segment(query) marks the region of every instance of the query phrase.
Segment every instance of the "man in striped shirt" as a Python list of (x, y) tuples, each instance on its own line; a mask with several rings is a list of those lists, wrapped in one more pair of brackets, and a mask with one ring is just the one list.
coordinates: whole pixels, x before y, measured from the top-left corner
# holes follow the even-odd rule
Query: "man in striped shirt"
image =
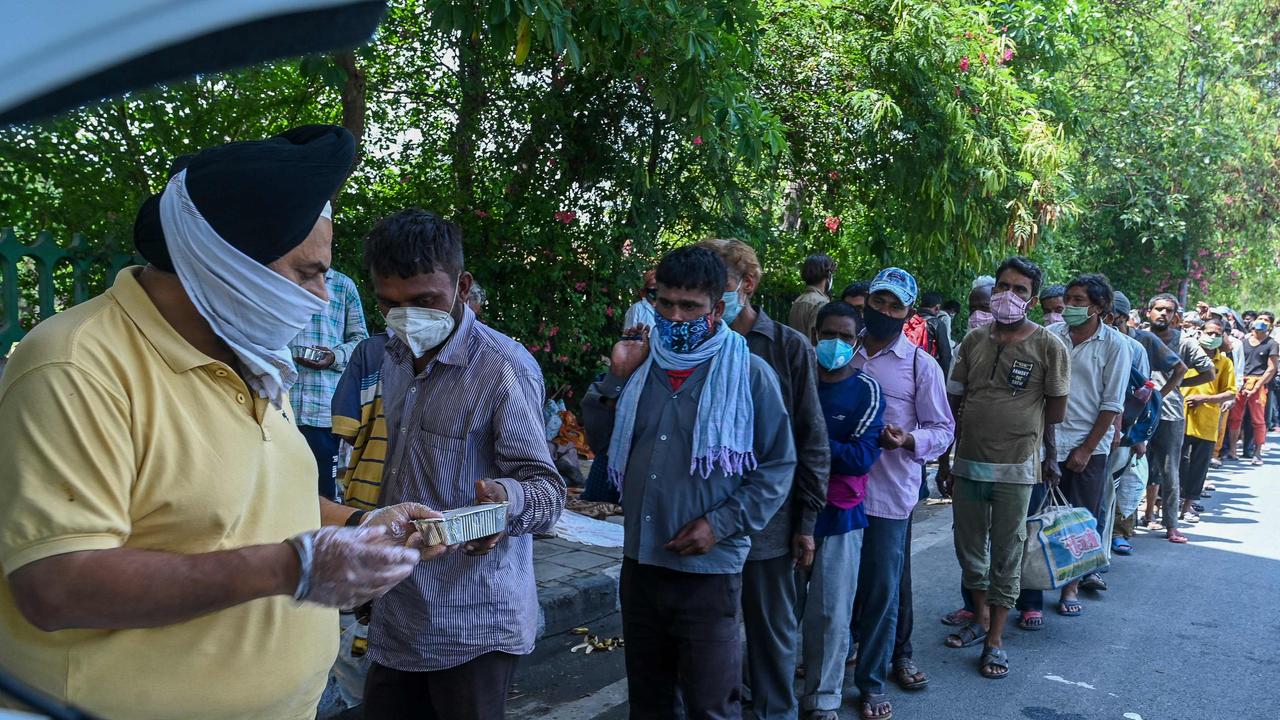
[[(316, 458), (318, 467), (318, 492), (322, 496), (333, 500), (335, 496), (335, 474), (338, 451), (338, 441), (333, 432), (330, 405), (340, 378), (357, 345), (368, 336), (361, 301), (354, 282), (347, 275), (330, 268), (324, 278), (328, 299), (325, 309), (313, 316), (306, 327), (288, 344), (298, 369), (298, 379), (289, 394), (295, 413), (295, 421)], [(308, 357), (308, 350), (318, 353), (318, 357)]]
[(447, 720), (501, 720), (517, 659), (533, 650), (538, 614), (532, 555), (532, 534), (552, 529), (565, 501), (565, 487), (549, 456), (541, 410), (545, 390), (539, 368), (522, 345), (478, 322), (466, 302), (474, 280), (464, 269), (460, 228), (431, 213), (409, 209), (380, 221), (365, 239), (364, 250), (376, 297), (394, 335), (386, 344), (381, 377), (388, 443), (379, 507), (410, 499), (443, 511), (482, 502), (509, 502), (505, 532), (469, 543), (431, 563), (420, 564), (412, 575), (373, 605), (369, 636), (370, 669), (365, 690), (366, 719), (425, 717)]

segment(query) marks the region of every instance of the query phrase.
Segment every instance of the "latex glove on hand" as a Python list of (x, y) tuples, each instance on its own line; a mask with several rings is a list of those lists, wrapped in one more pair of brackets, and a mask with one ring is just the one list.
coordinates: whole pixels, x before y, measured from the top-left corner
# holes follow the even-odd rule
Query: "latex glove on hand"
[(429, 560), (447, 552), (447, 546), (423, 547), (423, 539), (413, 523), (414, 520), (443, 517), (441, 513), (421, 503), (407, 502), (380, 508), (367, 514), (361, 522), (360, 527), (384, 527), (390, 539), (397, 544), (419, 550), (423, 560)]
[(335, 608), (353, 608), (381, 596), (410, 575), (423, 556), (418, 550), (396, 542), (389, 536), (384, 526), (371, 527), (344, 527), (328, 526), (296, 537), (291, 541), (294, 545), (310, 543), (312, 551), (309, 573), (305, 561), (299, 587), (304, 590), (298, 600)]

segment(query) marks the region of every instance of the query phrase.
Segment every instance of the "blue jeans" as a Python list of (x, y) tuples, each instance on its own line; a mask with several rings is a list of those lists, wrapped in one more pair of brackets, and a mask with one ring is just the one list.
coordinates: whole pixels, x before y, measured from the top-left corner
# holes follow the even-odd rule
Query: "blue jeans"
[(864, 696), (882, 694), (889, 672), (894, 647), (898, 614), (899, 588), (903, 567), (908, 519), (897, 520), (869, 516), (864, 534), (857, 589), (859, 653), (855, 674), (855, 685)]

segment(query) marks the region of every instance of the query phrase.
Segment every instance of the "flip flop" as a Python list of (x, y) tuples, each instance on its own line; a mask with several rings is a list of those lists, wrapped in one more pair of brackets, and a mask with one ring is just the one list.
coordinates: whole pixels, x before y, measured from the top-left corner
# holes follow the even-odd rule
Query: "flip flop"
[[(890, 702), (884, 694), (874, 694), (870, 695), (862, 695), (861, 702), (860, 715), (863, 720), (891, 720), (893, 716), (892, 706)], [(875, 710), (882, 707), (886, 708), (884, 714), (877, 714)]]
[[(955, 649), (970, 647), (985, 641), (988, 632), (977, 623), (970, 623), (955, 633), (948, 635), (944, 642), (945, 646)], [(959, 644), (953, 644), (947, 641), (954, 637), (960, 640)]]
[(1068, 600), (1058, 603), (1057, 612), (1061, 615), (1067, 617), (1078, 617), (1082, 615), (1083, 609), (1083, 605), (1077, 600)]
[[(979, 669), (982, 676), (988, 679), (1002, 679), (1008, 676), (1009, 672), (1009, 663), (1007, 654), (1002, 648), (988, 647), (984, 647), (984, 651), (981, 657), (979, 665)], [(988, 669), (992, 667), (1002, 668), (1004, 672), (993, 672)]]
[(976, 615), (966, 609), (960, 608), (947, 614), (942, 617), (941, 622), (945, 625), (956, 627), (962, 627), (974, 621)]
[(1097, 592), (1107, 590), (1107, 585), (1098, 573), (1089, 573), (1084, 575), (1080, 582), (1080, 588), (1083, 589)]
[(929, 682), (928, 678), (914, 663), (912, 659), (902, 659), (894, 662), (893, 679), (903, 690), (917, 690), (926, 687)]
[(1117, 554), (1127, 556), (1132, 554), (1133, 550), (1132, 546), (1126, 539), (1120, 538), (1113, 538), (1113, 552)]
[(1176, 544), (1185, 544), (1189, 542), (1187, 537), (1183, 535), (1179, 534), (1167, 534), (1166, 539), (1170, 542)]
[(1025, 631), (1040, 631), (1044, 626), (1043, 613), (1040, 611), (1028, 610), (1021, 613), (1017, 623), (1018, 627)]

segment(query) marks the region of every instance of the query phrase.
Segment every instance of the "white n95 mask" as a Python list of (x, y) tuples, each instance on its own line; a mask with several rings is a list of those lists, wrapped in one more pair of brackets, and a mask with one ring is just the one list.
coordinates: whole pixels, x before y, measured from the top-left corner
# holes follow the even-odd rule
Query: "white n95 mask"
[(455, 321), (450, 313), (432, 308), (410, 307), (395, 307), (386, 314), (387, 327), (408, 346), (414, 357), (421, 357), (444, 342), (454, 329)]

